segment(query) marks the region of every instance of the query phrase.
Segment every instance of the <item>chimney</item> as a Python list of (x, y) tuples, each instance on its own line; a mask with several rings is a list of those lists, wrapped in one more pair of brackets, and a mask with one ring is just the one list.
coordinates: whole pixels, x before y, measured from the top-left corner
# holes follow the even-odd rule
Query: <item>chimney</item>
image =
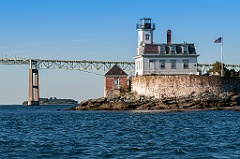
[(171, 30), (167, 30), (167, 44), (171, 44)]

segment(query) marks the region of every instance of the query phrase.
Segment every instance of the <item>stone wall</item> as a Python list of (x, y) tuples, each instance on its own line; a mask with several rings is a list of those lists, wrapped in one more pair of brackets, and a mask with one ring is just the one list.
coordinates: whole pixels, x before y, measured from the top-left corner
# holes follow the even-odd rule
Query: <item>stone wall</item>
[(240, 78), (225, 77), (207, 76), (185, 75), (174, 75), (172, 76), (140, 76), (132, 77), (132, 91), (142, 95), (149, 96), (153, 96), (157, 98), (174, 97), (193, 95), (200, 95), (204, 93), (208, 93), (216, 95), (220, 95), (222, 93), (240, 93)]

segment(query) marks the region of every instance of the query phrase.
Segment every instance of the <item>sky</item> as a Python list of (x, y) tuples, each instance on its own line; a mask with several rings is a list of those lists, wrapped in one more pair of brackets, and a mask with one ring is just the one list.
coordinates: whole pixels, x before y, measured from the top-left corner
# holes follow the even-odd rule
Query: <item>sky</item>
[[(4, 58), (11, 57), (33, 58), (42, 59), (77, 60), (128, 61), (133, 61), (136, 54), (137, 42), (137, 36), (136, 25), (141, 17), (149, 17), (157, 25), (153, 37), (155, 43), (166, 43), (166, 29), (172, 29), (172, 43), (182, 43), (186, 41), (189, 43), (195, 43), (197, 54), (199, 54), (198, 63), (213, 63), (220, 60), (220, 45), (212, 42), (223, 34), (223, 61), (227, 64), (240, 64), (240, 47), (239, 43), (240, 31), (240, 0), (131, 0), (0, 0), (0, 56)], [(41, 69), (39, 73), (40, 75), (40, 97), (71, 98), (80, 101), (87, 99), (101, 97), (103, 96), (103, 76), (86, 73), (78, 71), (54, 70)], [(0, 105), (7, 104), (21, 104), (28, 96), (28, 72), (29, 66), (19, 65), (0, 65)]]

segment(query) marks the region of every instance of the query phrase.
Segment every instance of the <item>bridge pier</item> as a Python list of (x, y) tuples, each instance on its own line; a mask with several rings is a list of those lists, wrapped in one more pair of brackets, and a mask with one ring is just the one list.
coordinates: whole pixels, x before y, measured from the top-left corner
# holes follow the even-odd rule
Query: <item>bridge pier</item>
[(31, 106), (35, 105), (39, 105), (39, 76), (38, 71), (39, 70), (30, 68), (29, 71), (29, 90), (28, 94), (29, 92), (28, 99), (28, 105)]

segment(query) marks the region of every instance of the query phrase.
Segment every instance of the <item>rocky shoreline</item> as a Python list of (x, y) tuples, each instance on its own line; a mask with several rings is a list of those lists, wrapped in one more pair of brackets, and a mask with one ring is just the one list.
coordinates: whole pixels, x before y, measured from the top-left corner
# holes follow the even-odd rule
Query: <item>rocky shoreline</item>
[(176, 111), (193, 110), (232, 110), (240, 110), (240, 94), (230, 94), (224, 93), (217, 95), (207, 93), (197, 96), (191, 95), (183, 97), (179, 97), (165, 98), (160, 99), (152, 97), (148, 97), (131, 93), (127, 93), (127, 94), (120, 96), (108, 98), (101, 98), (85, 100), (81, 102), (78, 106), (67, 109), (70, 110), (132, 110), (136, 111), (151, 110)]

